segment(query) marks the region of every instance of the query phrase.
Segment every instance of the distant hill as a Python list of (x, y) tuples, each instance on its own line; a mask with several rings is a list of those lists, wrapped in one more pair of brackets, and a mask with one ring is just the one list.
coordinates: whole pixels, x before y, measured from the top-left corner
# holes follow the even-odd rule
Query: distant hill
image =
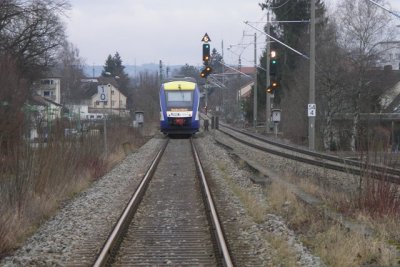
[[(150, 63), (149, 64), (137, 65), (139, 66), (131, 65), (126, 65), (125, 67), (125, 71), (129, 76), (134, 77), (140, 74), (141, 72), (158, 73), (159, 69), (159, 64)], [(84, 73), (89, 77), (96, 77), (100, 76), (103, 69), (103, 66), (97, 65), (92, 66), (86, 65), (84, 68)], [(182, 66), (183, 65), (176, 65), (172, 66), (164, 66), (164, 74), (166, 70), (166, 67), (170, 68), (169, 69), (170, 74), (171, 74), (175, 71), (179, 70)]]

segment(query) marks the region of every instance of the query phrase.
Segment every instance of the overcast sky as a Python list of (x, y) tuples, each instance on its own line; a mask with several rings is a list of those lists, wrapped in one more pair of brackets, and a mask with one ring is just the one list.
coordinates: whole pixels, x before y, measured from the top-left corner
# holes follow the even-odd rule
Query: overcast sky
[[(221, 53), (221, 43), (224, 43), (224, 57), (227, 64), (237, 63), (238, 54), (242, 52), (242, 65), (252, 65), (254, 61), (254, 44), (250, 45), (244, 49), (235, 45), (239, 43), (254, 43), (254, 30), (242, 22), (244, 21), (257, 22), (266, 20), (266, 13), (258, 5), (263, 0), (202, 0), (198, 1), (186, 0), (70, 0), (72, 7), (67, 20), (67, 32), (69, 41), (77, 47), (88, 65), (103, 65), (108, 55), (113, 55), (118, 51), (125, 65), (152, 63), (157, 63), (161, 60), (168, 65), (179, 65), (187, 63), (191, 65), (199, 66), (202, 62), (201, 38), (207, 32), (211, 39), (211, 49), (215, 48)], [(258, 56), (265, 45), (265, 36), (258, 33)], [(393, 8), (400, 12), (400, 0), (389, 0)], [(262, 29), (264, 23), (252, 23), (256, 27)], [(327, 5), (332, 5), (338, 0), (326, 0)]]

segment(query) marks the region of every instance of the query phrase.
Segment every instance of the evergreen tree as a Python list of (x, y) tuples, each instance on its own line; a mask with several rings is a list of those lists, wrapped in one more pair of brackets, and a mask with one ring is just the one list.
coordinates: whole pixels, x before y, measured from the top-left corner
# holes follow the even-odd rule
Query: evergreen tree
[(106, 60), (103, 71), (102, 71), (101, 75), (104, 77), (111, 77), (115, 78), (117, 82), (119, 87), (118, 89), (129, 98), (131, 94), (130, 95), (129, 84), (129, 77), (127, 73), (125, 73), (125, 66), (123, 66), (121, 57), (120, 56), (118, 52), (116, 52), (114, 56), (109, 55)]
[(109, 55), (106, 60), (103, 71), (102, 70), (101, 76), (105, 77), (109, 76), (113, 76), (113, 78), (116, 74), (116, 70), (114, 58), (110, 55)]
[(179, 69), (176, 73), (177, 75), (187, 77), (191, 77), (195, 79), (198, 84), (201, 81), (200, 74), (200, 73), (199, 69), (194, 66), (190, 65), (186, 63), (186, 64)]
[[(308, 102), (309, 81), (309, 61), (286, 47), (276, 42), (271, 42), (271, 50), (275, 50), (277, 57), (277, 70), (276, 78), (281, 86), (274, 94), (274, 107), (280, 107), (285, 113), (286, 120), (280, 124), (286, 136), (295, 140), (302, 140), (307, 138), (307, 113), (304, 112)], [(309, 48), (310, 38), (309, 34), (310, 6), (310, 0), (304, 0), (290, 1), (284, 0), (266, 0), (259, 6), (271, 13), (272, 21), (277, 21), (271, 23), (270, 34), (274, 37), (290, 47), (306, 55), (309, 55)], [(323, 30), (326, 22), (325, 13), (325, 7), (322, 0), (316, 0), (316, 14), (317, 22), (316, 29), (317, 33)], [(260, 71), (258, 79), (260, 85), (259, 90), (266, 88), (265, 80), (265, 71)], [(265, 68), (265, 63), (266, 51), (264, 51), (260, 64)], [(260, 101), (264, 100), (264, 93)], [(265, 32), (267, 29), (265, 25)]]
[[(287, 45), (305, 54), (308, 54), (309, 48), (309, 35), (308, 31), (309, 27), (309, 23), (297, 22), (286, 22), (289, 21), (309, 21), (311, 16), (310, 11), (310, 0), (304, 0), (291, 1), (283, 0), (266, 0), (265, 3), (261, 3), (260, 5), (262, 9), (268, 9), (273, 11), (277, 24), (273, 24), (271, 28), (271, 35), (275, 37)], [(272, 43), (272, 48), (278, 51), (278, 54), (282, 56), (283, 62), (287, 68), (292, 69), (296, 68), (296, 63), (298, 59), (304, 60), (298, 56), (299, 55), (277, 43)], [(325, 13), (325, 6), (322, 0), (316, 0), (316, 17), (323, 18)], [(320, 25), (324, 23), (324, 20), (318, 20)]]
[(215, 48), (212, 50), (211, 57), (211, 64), (212, 72), (215, 73), (222, 73), (222, 69), (223, 65), (221, 64), (223, 61), (223, 60), (222, 56), (218, 53), (216, 49)]

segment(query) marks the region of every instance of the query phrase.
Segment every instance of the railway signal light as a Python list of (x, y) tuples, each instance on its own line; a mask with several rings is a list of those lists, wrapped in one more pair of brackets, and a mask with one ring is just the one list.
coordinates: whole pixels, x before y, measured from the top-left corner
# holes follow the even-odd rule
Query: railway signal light
[(203, 46), (203, 60), (205, 64), (207, 64), (210, 58), (210, 44), (206, 43), (204, 43)]
[(200, 77), (204, 78), (208, 78), (206, 77), (211, 74), (212, 70), (213, 69), (209, 66), (210, 56), (210, 45), (208, 42), (212, 41), (211, 40), (208, 35), (207, 33), (203, 36), (202, 40), (203, 44), (202, 47), (203, 57), (202, 57), (204, 65), (204, 68), (201, 70)]
[(270, 85), (268, 86), (266, 91), (271, 94), (274, 93), (275, 90), (279, 87), (279, 83), (276, 81), (271, 81)]
[(272, 50), (270, 53), (270, 75), (275, 76), (277, 73), (277, 65), (278, 61), (277, 59), (277, 55), (276, 51)]
[(209, 75), (211, 74), (212, 70), (212, 68), (211, 67), (207, 65), (208, 66), (205, 66), (204, 70), (203, 68), (200, 74), (200, 77), (205, 78)]

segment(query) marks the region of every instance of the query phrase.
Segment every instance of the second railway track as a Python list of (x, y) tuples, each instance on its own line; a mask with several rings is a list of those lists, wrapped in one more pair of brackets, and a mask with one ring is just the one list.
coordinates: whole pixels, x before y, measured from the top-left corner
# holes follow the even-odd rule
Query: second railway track
[(134, 218), (129, 222), (118, 222), (120, 229), (113, 232), (94, 266), (110, 265), (119, 266), (158, 266), (162, 265), (183, 266), (232, 266), (231, 262), (213, 204), (205, 204), (203, 200), (212, 200), (207, 188), (200, 189), (206, 182), (201, 180), (204, 175), (200, 165), (196, 166), (199, 162), (196, 152), (192, 153), (195, 148), (191, 141), (187, 139), (171, 139), (165, 149), (164, 153), (160, 152), (158, 165), (155, 170), (152, 178), (148, 185), (143, 185), (147, 189), (139, 205), (139, 200), (135, 200), (130, 207), (135, 214), (127, 215), (125, 219)]
[(225, 125), (221, 125), (223, 129), (218, 129), (223, 133), (236, 140), (246, 145), (257, 149), (261, 151), (308, 164), (334, 170), (357, 175), (363, 175), (367, 174), (374, 178), (392, 182), (390, 183), (400, 184), (400, 170), (385, 166), (377, 165), (370, 163), (367, 164), (360, 161), (340, 158), (335, 156), (308, 150), (285, 144), (273, 141), (255, 134), (244, 131)]

